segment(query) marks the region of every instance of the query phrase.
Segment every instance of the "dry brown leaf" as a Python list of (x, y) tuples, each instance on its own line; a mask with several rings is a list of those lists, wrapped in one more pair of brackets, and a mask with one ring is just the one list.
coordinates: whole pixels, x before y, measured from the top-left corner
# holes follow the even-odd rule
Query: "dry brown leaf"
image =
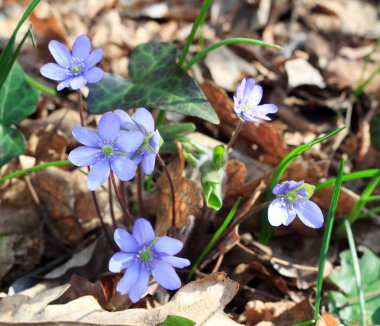
[(318, 326), (343, 326), (338, 319), (337, 319), (332, 315), (328, 313), (324, 313), (320, 319), (318, 320), (317, 325)]
[(193, 320), (199, 325), (239, 325), (223, 313), (223, 309), (233, 298), (236, 294), (238, 289), (238, 283), (226, 277), (226, 273), (214, 273), (200, 280), (189, 283), (178, 291), (169, 303), (161, 307), (149, 310), (143, 309), (132, 309), (116, 312), (108, 312), (102, 309), (94, 297), (90, 296), (84, 296), (63, 305), (48, 305), (58, 298), (68, 289), (69, 285), (63, 286), (45, 291), (33, 298), (20, 294), (3, 298), (0, 303), (0, 323), (11, 322), (26, 323), (30, 322), (63, 323), (70, 323), (92, 325), (131, 325), (135, 326), (155, 325), (164, 321), (168, 315), (178, 315)]
[(305, 299), (290, 309), (286, 311), (278, 317), (273, 320), (274, 325), (291, 325), (302, 322), (307, 321), (312, 319), (314, 314), (314, 310), (309, 301), (309, 299)]

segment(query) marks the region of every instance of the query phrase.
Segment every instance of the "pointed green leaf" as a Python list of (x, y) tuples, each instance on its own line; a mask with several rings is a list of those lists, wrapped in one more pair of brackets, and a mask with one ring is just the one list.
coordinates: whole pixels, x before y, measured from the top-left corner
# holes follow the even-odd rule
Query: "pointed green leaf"
[(101, 82), (89, 85), (90, 91), (88, 99), (88, 108), (90, 113), (97, 114), (106, 112), (113, 109), (124, 109), (140, 107), (156, 108), (201, 118), (215, 124), (219, 123), (219, 119), (203, 93), (195, 81), (182, 69), (176, 64), (177, 54), (177, 49), (174, 44), (164, 43), (148, 43), (137, 46), (131, 55), (129, 65), (129, 71), (130, 81), (116, 75), (107, 74)]
[(162, 326), (194, 326), (195, 324), (195, 322), (187, 318), (180, 316), (175, 315), (171, 315), (167, 317), (167, 318), (164, 322), (159, 325)]
[(0, 123), (5, 126), (18, 123), (30, 115), (35, 111), (39, 97), (39, 91), (32, 87), (30, 85), (27, 81), (23, 70), (19, 64), (16, 61), (9, 74), (0, 91)]
[(18, 130), (12, 127), (8, 127), (0, 125), (0, 166), (6, 163), (12, 159), (24, 153), (25, 149), (25, 141), (22, 133)]

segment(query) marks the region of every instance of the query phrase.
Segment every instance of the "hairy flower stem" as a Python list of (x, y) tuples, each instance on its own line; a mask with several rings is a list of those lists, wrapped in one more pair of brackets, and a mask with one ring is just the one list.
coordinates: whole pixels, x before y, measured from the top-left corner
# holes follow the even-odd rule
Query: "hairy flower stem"
[[(107, 231), (106, 225), (104, 221), (100, 210), (95, 191), (91, 191), (91, 193), (93, 201), (101, 226), (109, 244), (111, 248), (115, 250), (115, 245), (110, 235)], [(78, 106), (78, 111), (80, 118), (80, 122), (82, 127), (85, 127), (85, 121), (83, 115), (83, 108), (82, 97), (80, 91), (80, 89), (77, 90)], [(89, 173), (90, 169), (88, 166), (88, 171)]]
[(117, 227), (116, 218), (115, 218), (113, 202), (112, 193), (112, 182), (110, 176), (108, 179), (108, 187), (109, 199), (110, 211), (113, 227), (115, 230)]
[(124, 203), (123, 199), (120, 194), (117, 187), (116, 180), (112, 171), (110, 172), (110, 176), (114, 189), (116, 195), (120, 205), (122, 209), (124, 220), (124, 221), (127, 227), (129, 223), (130, 224), (133, 225), (133, 217), (132, 217)]
[(77, 92), (78, 106), (78, 110), (80, 118), (80, 122), (82, 127), (85, 127), (85, 122), (83, 114), (83, 110), (82, 97), (80, 91), (80, 89), (78, 89)]
[(138, 208), (138, 216), (140, 217), (144, 216), (143, 197), (143, 190), (142, 192), (143, 187), (142, 185), (143, 181), (142, 177), (142, 172), (141, 165), (139, 165), (137, 169), (137, 188)]
[(172, 210), (172, 227), (170, 231), (170, 236), (175, 237), (176, 229), (176, 215), (175, 202), (176, 204), (175, 197), (175, 192), (174, 183), (169, 171), (166, 165), (159, 154), (157, 154), (157, 156), (158, 160), (166, 174), (169, 182), (171, 192)]
[(232, 135), (230, 140), (228, 144), (227, 143), (226, 153), (232, 147), (236, 140), (240, 132), (243, 125), (244, 121), (243, 121), (239, 119), (239, 122), (233, 134)]

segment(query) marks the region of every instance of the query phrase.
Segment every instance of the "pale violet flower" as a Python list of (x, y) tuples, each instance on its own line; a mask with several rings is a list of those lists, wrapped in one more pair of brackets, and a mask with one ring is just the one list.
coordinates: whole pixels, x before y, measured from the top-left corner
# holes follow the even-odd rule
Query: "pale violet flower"
[(73, 136), (84, 145), (76, 148), (70, 152), (68, 158), (74, 165), (82, 167), (92, 165), (92, 168), (88, 174), (87, 179), (87, 185), (89, 190), (93, 191), (97, 189), (106, 181), (110, 174), (110, 168), (120, 180), (125, 181), (131, 180), (135, 176), (136, 170), (136, 165), (127, 155), (125, 149), (129, 141), (125, 131), (120, 131), (120, 123), (118, 118), (114, 113), (108, 112), (103, 115), (99, 121), (97, 132), (88, 129), (80, 126), (74, 127), (72, 131)]
[(183, 268), (190, 265), (190, 261), (186, 259), (173, 256), (182, 250), (183, 244), (181, 241), (167, 236), (160, 237), (156, 237), (151, 224), (144, 218), (138, 218), (133, 227), (132, 234), (120, 228), (116, 229), (114, 235), (114, 239), (121, 251), (114, 254), (110, 259), (109, 266), (110, 271), (116, 273), (126, 270), (124, 275), (117, 284), (116, 290), (124, 295), (128, 293), (130, 300), (135, 303), (144, 295), (148, 288), (148, 284), (151, 274), (160, 286), (169, 290), (174, 290), (181, 287), (181, 282), (174, 268)]
[(90, 40), (87, 35), (81, 35), (74, 42), (71, 53), (65, 45), (55, 40), (50, 41), (48, 46), (51, 54), (57, 63), (48, 63), (41, 67), (40, 72), (44, 76), (55, 81), (60, 81), (56, 89), (59, 91), (66, 87), (76, 90), (84, 86), (88, 83), (97, 83), (104, 77), (104, 70), (94, 66), (103, 58), (103, 50), (98, 48), (91, 52), (91, 45)]
[(137, 164), (141, 163), (143, 172), (149, 176), (154, 170), (156, 157), (162, 142), (162, 139), (158, 130), (155, 130), (154, 121), (153, 117), (147, 109), (143, 108), (138, 108), (132, 116), (129, 116), (125, 111), (119, 110), (113, 112), (119, 117), (121, 128), (124, 129), (128, 136), (129, 141), (126, 150), (130, 158)]
[(287, 181), (276, 185), (273, 189), (272, 193), (278, 197), (272, 201), (268, 209), (268, 217), (269, 223), (273, 226), (278, 226), (282, 224), (286, 226), (290, 224), (294, 220), (297, 215), (306, 226), (313, 228), (318, 228), (322, 227), (324, 219), (321, 209), (313, 202), (308, 199), (313, 195), (315, 190), (314, 186), (304, 183), (304, 181)]
[(277, 106), (273, 104), (263, 104), (259, 105), (263, 95), (263, 90), (261, 86), (255, 84), (254, 79), (243, 79), (240, 84), (234, 97), (234, 111), (242, 121), (259, 123), (263, 122), (260, 120), (272, 120), (266, 115), (278, 112)]

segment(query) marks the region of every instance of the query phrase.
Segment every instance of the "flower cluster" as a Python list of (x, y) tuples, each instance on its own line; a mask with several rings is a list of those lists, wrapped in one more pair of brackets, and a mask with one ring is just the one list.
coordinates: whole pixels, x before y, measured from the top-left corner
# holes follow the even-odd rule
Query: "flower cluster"
[(104, 77), (104, 70), (94, 66), (103, 58), (103, 50), (99, 48), (91, 52), (91, 46), (90, 39), (85, 35), (81, 35), (74, 42), (71, 53), (64, 44), (54, 40), (49, 42), (49, 48), (50, 52), (57, 63), (48, 63), (41, 67), (40, 71), (43, 76), (56, 81), (60, 81), (56, 89), (59, 91), (67, 87), (71, 87), (74, 91), (84, 86), (88, 83), (97, 83)]
[[(83, 146), (78, 147), (71, 151), (68, 158), (75, 166), (93, 166), (88, 175), (87, 180), (87, 185), (89, 190), (93, 191), (99, 188), (108, 178), (111, 169), (121, 181), (126, 181), (131, 180), (135, 175), (137, 165), (142, 162), (143, 172), (150, 175), (153, 171), (155, 163), (155, 159), (162, 141), (158, 131), (154, 131), (154, 121), (150, 112), (143, 108), (139, 108), (136, 112), (133, 119), (123, 111), (105, 113), (100, 119), (97, 132), (88, 129), (80, 126), (74, 127), (72, 131), (73, 135)], [(131, 121), (130, 125), (125, 121)]]
[(294, 220), (297, 215), (304, 224), (312, 228), (320, 228), (323, 224), (323, 215), (321, 209), (313, 202), (309, 200), (315, 191), (315, 187), (302, 181), (297, 182), (295, 181), (287, 181), (276, 185), (273, 189), (272, 193), (278, 197), (270, 203), (268, 211), (268, 219), (270, 224), (274, 226), (278, 226), (282, 224), (286, 226), (290, 224)]
[(234, 111), (242, 121), (259, 123), (263, 122), (259, 119), (268, 120), (272, 120), (266, 115), (276, 113), (278, 110), (277, 106), (273, 104), (263, 104), (259, 105), (263, 95), (263, 90), (261, 86), (255, 84), (254, 79), (243, 79), (238, 88), (236, 94), (234, 97)]
[(117, 290), (122, 294), (128, 294), (132, 302), (137, 302), (144, 294), (147, 290), (150, 276), (152, 274), (158, 284), (166, 289), (171, 290), (178, 289), (181, 285), (181, 281), (173, 268), (183, 268), (190, 265), (190, 261), (186, 259), (173, 256), (182, 250), (183, 244), (181, 241), (167, 236), (160, 237), (156, 237), (153, 229), (150, 223), (143, 218), (138, 218), (135, 223), (131, 234), (120, 228), (116, 229), (113, 238), (122, 251), (114, 254), (110, 259), (109, 266), (110, 271), (116, 273), (127, 270), (117, 285)]

